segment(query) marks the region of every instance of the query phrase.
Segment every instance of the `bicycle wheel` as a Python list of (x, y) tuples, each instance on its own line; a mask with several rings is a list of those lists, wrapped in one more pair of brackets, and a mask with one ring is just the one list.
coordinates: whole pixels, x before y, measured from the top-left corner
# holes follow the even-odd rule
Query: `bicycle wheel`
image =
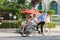
[(26, 32), (27, 31), (29, 36), (34, 36), (36, 31), (34, 26), (29, 26), (26, 28)]
[(44, 36), (48, 36), (50, 34), (50, 30), (49, 26), (45, 26), (44, 24), (43, 29), (43, 34)]
[(21, 35), (23, 37), (27, 37), (29, 33), (27, 32), (28, 33), (22, 32)]
[(23, 37), (27, 37), (29, 33), (30, 32), (24, 31), (19, 30), (20, 35)]

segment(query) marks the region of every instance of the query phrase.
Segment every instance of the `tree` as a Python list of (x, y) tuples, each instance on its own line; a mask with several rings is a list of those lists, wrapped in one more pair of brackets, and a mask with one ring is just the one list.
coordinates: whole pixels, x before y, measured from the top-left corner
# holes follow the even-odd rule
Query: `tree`
[(26, 0), (18, 0), (18, 3), (21, 4), (25, 4)]
[(36, 6), (36, 5), (42, 1), (43, 0), (31, 0), (30, 6), (31, 8)]
[(0, 0), (0, 5), (4, 5), (3, 4), (5, 0)]

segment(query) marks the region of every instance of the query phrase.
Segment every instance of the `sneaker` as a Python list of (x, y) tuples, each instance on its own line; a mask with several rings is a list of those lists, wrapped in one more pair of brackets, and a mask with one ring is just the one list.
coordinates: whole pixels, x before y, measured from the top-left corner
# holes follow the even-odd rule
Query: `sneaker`
[(43, 33), (43, 32), (40, 33), (44, 36), (45, 36)]

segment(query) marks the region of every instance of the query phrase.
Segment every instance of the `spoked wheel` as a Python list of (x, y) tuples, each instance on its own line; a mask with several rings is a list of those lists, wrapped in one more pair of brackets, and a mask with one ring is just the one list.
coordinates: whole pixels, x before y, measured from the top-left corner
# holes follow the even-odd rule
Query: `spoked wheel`
[(29, 33), (30, 32), (25, 31), (27, 32), (19, 30), (18, 30), (21, 36), (23, 37), (27, 37)]
[(50, 30), (49, 26), (44, 26), (43, 29), (43, 35), (48, 36), (50, 34)]
[(22, 32), (21, 35), (23, 37), (27, 37), (29, 33), (27, 32), (28, 33)]
[(28, 35), (30, 36), (34, 36), (36, 32), (35, 29), (35, 27), (33, 26), (28, 26), (26, 29), (27, 32), (28, 30)]
[(25, 32), (20, 32), (21, 36), (23, 37), (34, 36), (36, 32), (35, 29), (35, 27), (33, 26), (27, 26), (24, 31)]
[(17, 33), (21, 33), (19, 34), (23, 37), (27, 37), (28, 36), (28, 32), (21, 31), (19, 28), (18, 30), (16, 30)]

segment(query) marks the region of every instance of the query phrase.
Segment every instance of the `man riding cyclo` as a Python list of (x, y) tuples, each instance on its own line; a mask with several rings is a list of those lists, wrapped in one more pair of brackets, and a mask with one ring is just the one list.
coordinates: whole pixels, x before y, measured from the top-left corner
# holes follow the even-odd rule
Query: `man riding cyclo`
[(44, 36), (43, 31), (43, 27), (46, 22), (47, 18), (47, 14), (45, 13), (44, 12), (44, 11), (39, 11), (41, 15), (38, 17), (38, 21), (39, 21), (36, 28), (39, 34), (40, 32), (40, 30), (38, 30), (39, 26), (38, 28), (39, 24), (40, 26), (42, 36), (43, 34)]

